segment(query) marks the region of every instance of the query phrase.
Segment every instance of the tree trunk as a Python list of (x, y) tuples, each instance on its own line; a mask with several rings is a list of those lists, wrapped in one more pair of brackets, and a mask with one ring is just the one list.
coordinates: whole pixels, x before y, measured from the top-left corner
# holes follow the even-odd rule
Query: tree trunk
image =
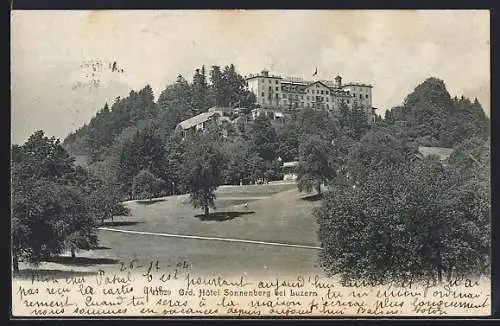
[(13, 262), (13, 269), (14, 273), (18, 274), (19, 272), (19, 260), (17, 254), (13, 254), (13, 258), (12, 256)]
[(438, 281), (440, 285), (442, 282), (443, 274), (443, 270), (441, 252), (441, 245), (440, 240), (437, 240), (436, 252), (437, 256), (437, 263)]
[(316, 187), (316, 190), (319, 195), (321, 195), (321, 183), (318, 183)]
[(452, 277), (452, 272), (453, 272), (452, 268), (449, 268), (447, 271), (447, 280), (450, 281), (451, 281)]
[(72, 247), (71, 250), (71, 256), (73, 260), (76, 260), (76, 257), (75, 248)]
[(209, 209), (208, 205), (205, 205), (204, 208), (204, 212), (205, 216), (208, 216), (209, 214)]

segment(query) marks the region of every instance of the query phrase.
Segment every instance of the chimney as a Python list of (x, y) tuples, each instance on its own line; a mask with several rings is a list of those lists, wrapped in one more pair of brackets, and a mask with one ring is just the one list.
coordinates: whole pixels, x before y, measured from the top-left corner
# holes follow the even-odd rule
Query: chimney
[(342, 79), (338, 74), (335, 78), (335, 86), (339, 88), (342, 86)]
[(268, 77), (269, 76), (269, 72), (267, 70), (263, 70), (262, 73), (262, 74), (264, 77)]

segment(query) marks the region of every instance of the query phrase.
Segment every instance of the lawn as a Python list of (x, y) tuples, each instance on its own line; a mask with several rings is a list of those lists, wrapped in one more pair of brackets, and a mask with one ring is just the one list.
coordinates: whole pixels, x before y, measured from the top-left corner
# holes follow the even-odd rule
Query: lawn
[[(314, 246), (319, 246), (316, 233), (317, 226), (312, 216), (312, 211), (320, 202), (300, 199), (305, 195), (298, 192), (295, 184), (278, 183), (274, 184), (242, 186), (223, 186), (217, 190), (216, 209), (207, 219), (202, 214), (202, 210), (193, 208), (189, 202), (189, 195), (167, 197), (143, 202), (134, 201), (125, 203), (131, 210), (130, 216), (115, 218), (113, 223), (109, 222), (106, 227), (116, 229), (150, 232), (250, 240)], [(316, 265), (317, 249), (284, 247), (259, 244), (162, 237), (153, 235), (120, 233), (102, 230), (98, 232), (101, 249), (79, 252), (81, 259), (75, 263), (68, 261), (55, 261), (44, 264), (43, 268), (59, 269), (63, 266), (85, 271), (100, 268), (117, 268), (119, 261), (158, 259), (162, 262), (174, 263), (178, 261), (185, 260), (195, 266), (196, 270), (211, 274), (215, 273), (234, 274), (248, 273), (254, 275), (295, 275), (299, 273), (307, 273), (320, 272)]]

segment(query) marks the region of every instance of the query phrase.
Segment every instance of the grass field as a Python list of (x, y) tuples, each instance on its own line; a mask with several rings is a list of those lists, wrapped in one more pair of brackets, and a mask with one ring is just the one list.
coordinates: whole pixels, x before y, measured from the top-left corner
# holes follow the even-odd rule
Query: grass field
[[(120, 230), (248, 240), (311, 246), (319, 246), (316, 233), (316, 224), (312, 216), (312, 211), (320, 202), (300, 199), (306, 195), (298, 192), (294, 183), (278, 183), (274, 184), (241, 186), (222, 186), (217, 190), (216, 208), (206, 220), (201, 209), (194, 209), (189, 202), (189, 195), (167, 197), (143, 202), (132, 201), (125, 204), (132, 210), (130, 216), (115, 218), (113, 223), (109, 222), (104, 227)], [(42, 268), (63, 270), (69, 268), (81, 271), (87, 271), (99, 268), (117, 268), (120, 261), (129, 261), (136, 258), (141, 261), (156, 260), (169, 264), (184, 260), (193, 265), (196, 270), (207, 274), (222, 273), (226, 275), (246, 273), (254, 275), (295, 275), (299, 273), (321, 272), (316, 265), (317, 249), (284, 247), (264, 244), (216, 241), (212, 240), (173, 238), (147, 234), (135, 234), (114, 232), (107, 230), (99, 231), (100, 249), (80, 252), (76, 263), (63, 257), (53, 262), (43, 264)]]

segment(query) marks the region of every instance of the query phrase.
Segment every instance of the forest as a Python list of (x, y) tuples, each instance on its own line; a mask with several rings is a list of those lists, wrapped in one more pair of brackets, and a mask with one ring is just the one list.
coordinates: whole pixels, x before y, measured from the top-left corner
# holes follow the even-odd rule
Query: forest
[[(24, 145), (12, 145), (13, 270), (20, 259), (36, 264), (67, 249), (76, 252), (98, 245), (97, 226), (105, 220), (127, 213), (122, 201), (132, 199), (151, 199), (158, 196), (190, 194), (192, 204), (208, 214), (215, 202), (215, 189), (224, 184), (249, 184), (260, 180), (281, 180), (280, 165), (287, 161), (299, 161), (297, 189), (322, 196), (322, 206), (312, 213), (319, 225), (318, 236), (323, 247), (319, 259), (328, 274), (367, 279), (414, 277), (434, 277), (440, 280), (461, 273), (487, 273), (490, 262), (490, 121), (477, 99), (451, 97), (441, 79), (430, 77), (417, 86), (398, 107), (387, 110), (384, 117), (378, 116), (374, 124), (369, 124), (361, 108), (348, 109), (346, 105), (334, 112), (311, 109), (297, 110), (278, 123), (263, 116), (252, 119), (250, 113), (255, 106), (255, 98), (233, 64), (223, 67), (197, 68), (191, 82), (179, 75), (174, 83), (166, 86), (156, 100), (150, 85), (103, 106), (89, 122), (66, 137), (63, 141), (45, 136), (43, 131), (36, 131)], [(244, 108), (235, 123), (220, 124), (200, 134), (183, 140), (175, 128), (178, 123), (214, 106)], [(419, 146), (453, 148), (453, 153), (445, 164), (434, 156), (422, 158), (417, 155)], [(85, 157), (85, 164), (75, 164), (75, 157)]]

